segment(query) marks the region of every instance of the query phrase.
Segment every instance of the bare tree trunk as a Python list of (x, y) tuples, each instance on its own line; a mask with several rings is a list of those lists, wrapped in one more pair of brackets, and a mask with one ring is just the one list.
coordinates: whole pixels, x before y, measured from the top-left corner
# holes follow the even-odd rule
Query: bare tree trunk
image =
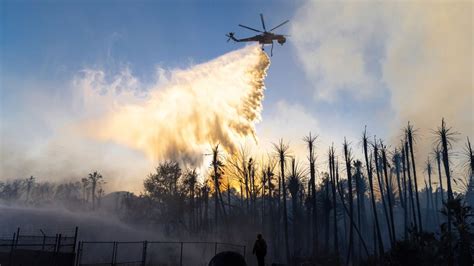
[[(363, 240), (362, 236), (353, 219), (352, 220), (349, 214), (349, 211), (346, 206), (343, 199), (344, 197), (342, 191), (343, 191), (343, 187), (342, 184), (339, 183), (339, 178), (338, 174), (339, 172), (337, 168), (339, 166), (336, 166), (336, 181), (339, 185), (338, 188), (339, 195), (341, 199), (341, 203), (345, 212), (349, 217), (349, 219), (350, 227), (354, 229), (358, 235), (359, 239), (362, 244), (364, 248), (364, 250), (367, 256), (369, 256), (368, 250), (364, 240)], [(349, 264), (349, 262), (347, 259), (347, 263)], [(337, 165), (338, 165), (337, 161), (336, 164)], [(352, 263), (354, 263), (353, 260)]]
[[(361, 215), (361, 201), (363, 200), (361, 196), (360, 187), (360, 167), (355, 166), (356, 171), (355, 176), (356, 193), (357, 197), (357, 225), (360, 231), (361, 230), (362, 232)], [(361, 246), (359, 242), (358, 245), (358, 258), (361, 258)]]
[(387, 226), (390, 242), (391, 244), (395, 242), (393, 240), (393, 236), (391, 233), (391, 224), (388, 212), (386, 205), (384, 193), (383, 182), (381, 176), (381, 171), (379, 165), (380, 160), (378, 152), (378, 146), (376, 142), (376, 140), (373, 141), (375, 141), (374, 146), (374, 155), (377, 179), (379, 188), (380, 191), (383, 210), (387, 224)]
[(261, 212), (261, 225), (262, 229), (264, 228), (265, 224), (265, 186), (267, 177), (266, 172), (263, 167), (262, 172), (262, 177), (261, 182), (262, 187), (261, 200), (261, 207), (262, 205)]
[(336, 186), (335, 174), (334, 155), (334, 149), (332, 146), (329, 151), (329, 160), (330, 176), (332, 184), (332, 190), (333, 212), (334, 234), (334, 246), (335, 254), (337, 259), (336, 264), (338, 264), (339, 260), (339, 250), (338, 231), (337, 210)]
[(379, 255), (381, 258), (384, 254), (384, 250), (383, 243), (380, 228), (377, 212), (376, 204), (375, 199), (374, 189), (373, 187), (372, 164), (369, 160), (368, 155), (368, 141), (366, 131), (364, 131), (363, 138), (363, 144), (364, 154), (367, 172), (368, 180), (369, 178), (369, 183), (373, 213), (374, 219), (375, 221), (376, 233), (378, 241)]
[(404, 239), (408, 241), (408, 211), (409, 203), (408, 205), (407, 179), (406, 175), (405, 158), (405, 149), (403, 143), (402, 144), (401, 153), (401, 157), (403, 176), (403, 186), (404, 194), (403, 192), (404, 202)]
[(439, 185), (441, 197), (442, 204), (443, 203), (445, 202), (444, 198), (443, 185), (442, 179), (441, 162), (441, 152), (438, 147), (436, 147), (434, 153), (435, 151), (436, 162), (437, 160), (437, 166), (439, 181)]
[[(353, 203), (352, 183), (351, 164), (351, 157), (350, 153), (348, 149), (348, 145), (346, 140), (344, 140), (344, 144), (343, 144), (346, 167), (346, 170), (348, 182), (349, 205), (349, 212), (350, 220), (354, 222)], [(351, 225), (349, 229), (349, 249), (347, 259), (349, 259), (349, 255), (350, 253), (352, 263), (355, 263), (354, 256), (355, 258), (354, 250), (354, 246), (353, 227), (351, 222)]]
[(287, 197), (285, 179), (285, 162), (287, 154), (288, 149), (287, 145), (283, 144), (283, 140), (281, 140), (279, 144), (279, 146), (277, 146), (277, 151), (279, 155), (280, 169), (280, 175), (281, 183), (282, 187), (281, 187), (283, 199), (282, 198), (283, 204), (283, 222), (284, 238), (287, 263), (291, 265), (291, 259), (289, 246), (288, 231), (288, 224), (287, 203), (286, 204)]
[(403, 194), (402, 184), (401, 180), (400, 171), (400, 155), (397, 150), (396, 148), (395, 150), (394, 160), (395, 166), (395, 171), (397, 180), (397, 184), (400, 204), (404, 209), (405, 204)]
[[(451, 184), (451, 175), (449, 162), (448, 141), (449, 130), (445, 124), (444, 119), (442, 119), (442, 125), (439, 134), (441, 139), (442, 151), (442, 155), (443, 163), (447, 180), (447, 184), (448, 202), (453, 200), (453, 194)], [(448, 240), (449, 244), (450, 252), (448, 260), (448, 265), (453, 265), (453, 256), (451, 246), (451, 225), (452, 219), (450, 210), (447, 213), (448, 222), (447, 220), (448, 230)]]
[(325, 204), (324, 202), (325, 210), (325, 227), (324, 225), (325, 231), (325, 235), (324, 239), (325, 243), (325, 250), (328, 251), (329, 249), (329, 231), (330, 231), (329, 227), (330, 219), (330, 215), (329, 213), (330, 211), (329, 187), (329, 183), (330, 183), (329, 179), (326, 179), (325, 186), (325, 193), (326, 191), (325, 200)]
[(432, 173), (432, 169), (431, 164), (429, 159), (428, 157), (427, 164), (427, 170), (426, 168), (428, 175), (428, 182), (429, 196), (427, 200), (428, 200), (429, 204), (429, 217), (427, 217), (428, 219), (427, 218), (428, 223), (433, 224), (434, 221), (436, 221), (437, 217), (436, 211), (434, 210), (433, 201), (432, 181), (431, 175)]
[(414, 154), (413, 141), (413, 130), (412, 126), (408, 123), (407, 131), (408, 143), (409, 141), (410, 152), (412, 164), (414, 182), (415, 188), (416, 204), (417, 206), (418, 220), (420, 232), (423, 232), (423, 229), (421, 217), (421, 212), (419, 200), (417, 180), (416, 170)]
[(392, 226), (391, 227), (392, 241), (392, 245), (395, 244), (396, 240), (395, 227), (393, 211), (393, 207), (391, 193), (392, 195), (390, 186), (391, 182), (389, 182), (388, 175), (387, 166), (388, 162), (386, 156), (386, 148), (381, 143), (382, 153), (383, 167), (385, 178), (385, 179), (387, 194), (388, 203), (390, 218)]
[(410, 170), (409, 152), (408, 149), (408, 143), (409, 142), (405, 141), (405, 151), (406, 167), (408, 178), (408, 185), (410, 201), (411, 203), (412, 215), (414, 226), (415, 232), (418, 232), (418, 228), (416, 219), (415, 206), (414, 200), (413, 197), (413, 192), (411, 175)]
[(315, 165), (315, 160), (314, 143), (317, 137), (313, 136), (309, 132), (309, 136), (306, 137), (305, 140), (307, 142), (309, 154), (308, 158), (310, 165), (310, 177), (311, 195), (312, 217), (312, 234), (313, 256), (317, 255), (318, 249), (318, 236), (317, 213), (316, 180)]
[(247, 215), (249, 214), (249, 209), (250, 211), (249, 204), (250, 193), (249, 190), (249, 173), (246, 165), (244, 160), (243, 167), (244, 175), (245, 191), (245, 195), (246, 195), (245, 199), (246, 203), (246, 207)]

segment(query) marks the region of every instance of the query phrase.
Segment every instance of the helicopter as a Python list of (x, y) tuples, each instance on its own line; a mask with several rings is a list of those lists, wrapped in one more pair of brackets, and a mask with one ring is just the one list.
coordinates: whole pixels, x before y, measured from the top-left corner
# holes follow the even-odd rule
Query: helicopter
[(231, 40), (238, 42), (249, 42), (253, 41), (257, 42), (262, 45), (262, 50), (264, 50), (264, 44), (271, 44), (271, 57), (273, 52), (273, 41), (276, 40), (281, 46), (286, 42), (286, 38), (288, 35), (275, 34), (271, 32), (289, 22), (289, 20), (287, 20), (267, 31), (264, 20), (263, 14), (260, 14), (261, 24), (262, 22), (263, 31), (259, 30), (240, 24), (238, 26), (257, 32), (262, 33), (252, 37), (240, 39), (235, 38), (235, 34), (233, 31), (225, 35), (228, 37), (227, 42)]

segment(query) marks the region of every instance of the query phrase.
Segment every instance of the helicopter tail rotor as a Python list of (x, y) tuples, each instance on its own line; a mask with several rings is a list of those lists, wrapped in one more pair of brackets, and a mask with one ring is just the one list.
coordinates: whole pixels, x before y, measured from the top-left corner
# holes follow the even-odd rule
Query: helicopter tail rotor
[(226, 33), (226, 37), (228, 37), (227, 42), (229, 42), (232, 38), (232, 40), (236, 39), (234, 37), (234, 32), (231, 32), (227, 34)]

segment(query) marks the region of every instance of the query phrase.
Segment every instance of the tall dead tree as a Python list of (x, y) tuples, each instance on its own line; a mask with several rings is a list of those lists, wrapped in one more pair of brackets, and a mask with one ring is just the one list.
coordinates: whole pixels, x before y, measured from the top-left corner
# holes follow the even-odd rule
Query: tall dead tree
[[(334, 232), (333, 230), (334, 236), (334, 241), (333, 239), (334, 245), (334, 252), (336, 256), (336, 259), (339, 260), (339, 250), (338, 231), (337, 210), (336, 185), (337, 187), (335, 176), (335, 153), (334, 148), (335, 147), (331, 146), (328, 153), (329, 157), (329, 165), (330, 177), (332, 185), (332, 192), (333, 214), (333, 218)], [(335, 263), (338, 264), (338, 261)]]
[(388, 175), (388, 162), (386, 154), (386, 148), (380, 140), (380, 142), (382, 155), (383, 166), (383, 170), (385, 178), (386, 190), (387, 192), (388, 208), (390, 216), (391, 226), (391, 230), (392, 231), (388, 232), (392, 234), (392, 246), (396, 241), (395, 226), (393, 210), (392, 195), (391, 191), (392, 191), (390, 186), (391, 182), (389, 182)]
[[(443, 164), (447, 181), (447, 188), (448, 200), (447, 204), (454, 200), (451, 182), (452, 179), (451, 174), (449, 160), (449, 148), (451, 148), (451, 143), (456, 132), (452, 132), (452, 128), (447, 128), (443, 117), (441, 127), (437, 130), (438, 140), (438, 146), (441, 146)], [(448, 264), (451, 265), (453, 264), (453, 253), (451, 247), (452, 215), (450, 211), (448, 211), (447, 214), (448, 240), (450, 252), (449, 253)]]
[(312, 217), (312, 221), (311, 225), (312, 229), (312, 237), (313, 255), (317, 254), (318, 248), (318, 236), (317, 213), (317, 206), (316, 187), (316, 183), (315, 160), (316, 162), (314, 147), (315, 140), (317, 139), (317, 136), (312, 136), (310, 131), (308, 136), (304, 140), (307, 145), (309, 154), (308, 158), (310, 166), (310, 185), (311, 197)]
[(443, 182), (442, 177), (441, 164), (441, 160), (442, 154), (439, 145), (436, 145), (433, 152), (435, 156), (437, 164), (437, 169), (439, 181), (439, 186), (441, 198), (441, 203), (443, 203), (445, 202), (444, 197)]
[(410, 151), (413, 174), (414, 183), (416, 200), (418, 219), (418, 223), (420, 232), (423, 232), (423, 229), (421, 217), (421, 211), (420, 206), (419, 197), (416, 167), (414, 154), (414, 150), (413, 143), (414, 145), (413, 134), (413, 126), (408, 122), (407, 128), (406, 129), (406, 133), (409, 145), (409, 151)]
[(411, 177), (410, 164), (409, 153), (408, 142), (409, 141), (405, 140), (405, 149), (404, 147), (405, 154), (404, 154), (406, 161), (406, 167), (408, 179), (408, 187), (410, 200), (412, 213), (413, 223), (414, 228), (415, 232), (418, 232), (418, 229), (416, 215), (416, 211), (413, 193), (413, 183)]
[[(349, 216), (351, 221), (354, 221), (353, 203), (352, 182), (352, 174), (351, 172), (352, 160), (351, 156), (346, 139), (345, 139), (343, 145), (347, 177), (348, 183), (349, 205)], [(351, 262), (354, 262), (354, 256), (355, 258), (354, 249), (354, 237), (353, 226), (351, 223), (349, 230), (349, 247), (348, 254), (347, 258), (349, 258), (349, 253), (352, 258)]]
[(283, 213), (283, 223), (284, 239), (286, 258), (288, 264), (291, 264), (291, 259), (289, 246), (288, 227), (287, 200), (286, 186), (285, 179), (285, 166), (286, 158), (288, 155), (289, 150), (289, 146), (283, 143), (283, 140), (280, 140), (279, 144), (277, 145), (274, 144), (279, 160), (280, 168), (281, 192), (282, 190)]
[(94, 172), (89, 174), (88, 178), (90, 182), (91, 186), (92, 202), (92, 209), (95, 209), (96, 205), (96, 189), (98, 184), (103, 178), (103, 176), (99, 173), (96, 171)]
[(373, 147), (374, 151), (374, 160), (376, 173), (379, 189), (381, 201), (383, 209), (383, 212), (386, 220), (390, 242), (392, 244), (394, 243), (393, 236), (394, 235), (390, 233), (391, 231), (391, 224), (388, 212), (386, 203), (385, 196), (388, 192), (384, 194), (383, 181), (383, 174), (381, 169), (381, 163), (382, 161), (379, 155), (378, 145), (376, 139), (374, 139), (374, 143)]
[[(224, 207), (224, 203), (222, 197), (222, 195), (220, 189), (220, 179), (222, 175), (222, 170), (223, 164), (219, 157), (220, 156), (219, 149), (219, 145), (216, 145), (212, 150), (212, 161), (211, 163), (213, 171), (214, 192), (215, 208), (215, 223), (216, 233), (219, 225), (218, 220), (218, 215), (222, 210), (222, 217), (225, 222), (226, 216), (226, 211)], [(220, 201), (221, 208), (219, 207), (219, 203)]]
[(372, 175), (373, 171), (372, 162), (369, 161), (368, 142), (367, 131), (365, 130), (363, 134), (363, 149), (366, 166), (367, 174), (369, 181), (370, 192), (373, 214), (375, 223), (378, 246), (379, 251), (378, 252), (379, 256), (383, 256), (384, 252), (384, 248), (382, 238), (379, 221), (377, 211), (376, 203), (375, 198), (375, 194), (373, 184), (373, 177)]

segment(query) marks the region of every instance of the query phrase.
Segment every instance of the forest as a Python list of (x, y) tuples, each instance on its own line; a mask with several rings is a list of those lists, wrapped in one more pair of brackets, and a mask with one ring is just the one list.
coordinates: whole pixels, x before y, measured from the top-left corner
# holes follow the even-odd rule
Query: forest
[(101, 176), (100, 171), (94, 171), (81, 177), (60, 183), (38, 181), (36, 177), (6, 179), (0, 182), (0, 203), (4, 205), (37, 207), (52, 206), (86, 212), (106, 212), (112, 217), (136, 228), (160, 231), (167, 237), (175, 239), (222, 239), (252, 245), (257, 233), (262, 233), (268, 245), (267, 262), (291, 265), (473, 265), (474, 237), (473, 231), (474, 223), (472, 207), (474, 203), (474, 157), (470, 139), (463, 138), (442, 119), (440, 126), (431, 132), (434, 140), (430, 153), (424, 154), (417, 152), (417, 129), (408, 122), (399, 141), (388, 146), (385, 141), (372, 136), (364, 129), (359, 140), (352, 143), (345, 140), (339, 145), (320, 147), (316, 145), (318, 136), (310, 133), (302, 139), (307, 147), (307, 155), (301, 159), (292, 156), (290, 145), (283, 140), (274, 143), (265, 160), (260, 160), (244, 148), (233, 154), (228, 154), (217, 143), (212, 146), (210, 165), (203, 171), (189, 167), (178, 161), (164, 160), (158, 162), (155, 171), (139, 179), (143, 184), (143, 191), (139, 194), (128, 192), (106, 193), (106, 181), (114, 177)]

